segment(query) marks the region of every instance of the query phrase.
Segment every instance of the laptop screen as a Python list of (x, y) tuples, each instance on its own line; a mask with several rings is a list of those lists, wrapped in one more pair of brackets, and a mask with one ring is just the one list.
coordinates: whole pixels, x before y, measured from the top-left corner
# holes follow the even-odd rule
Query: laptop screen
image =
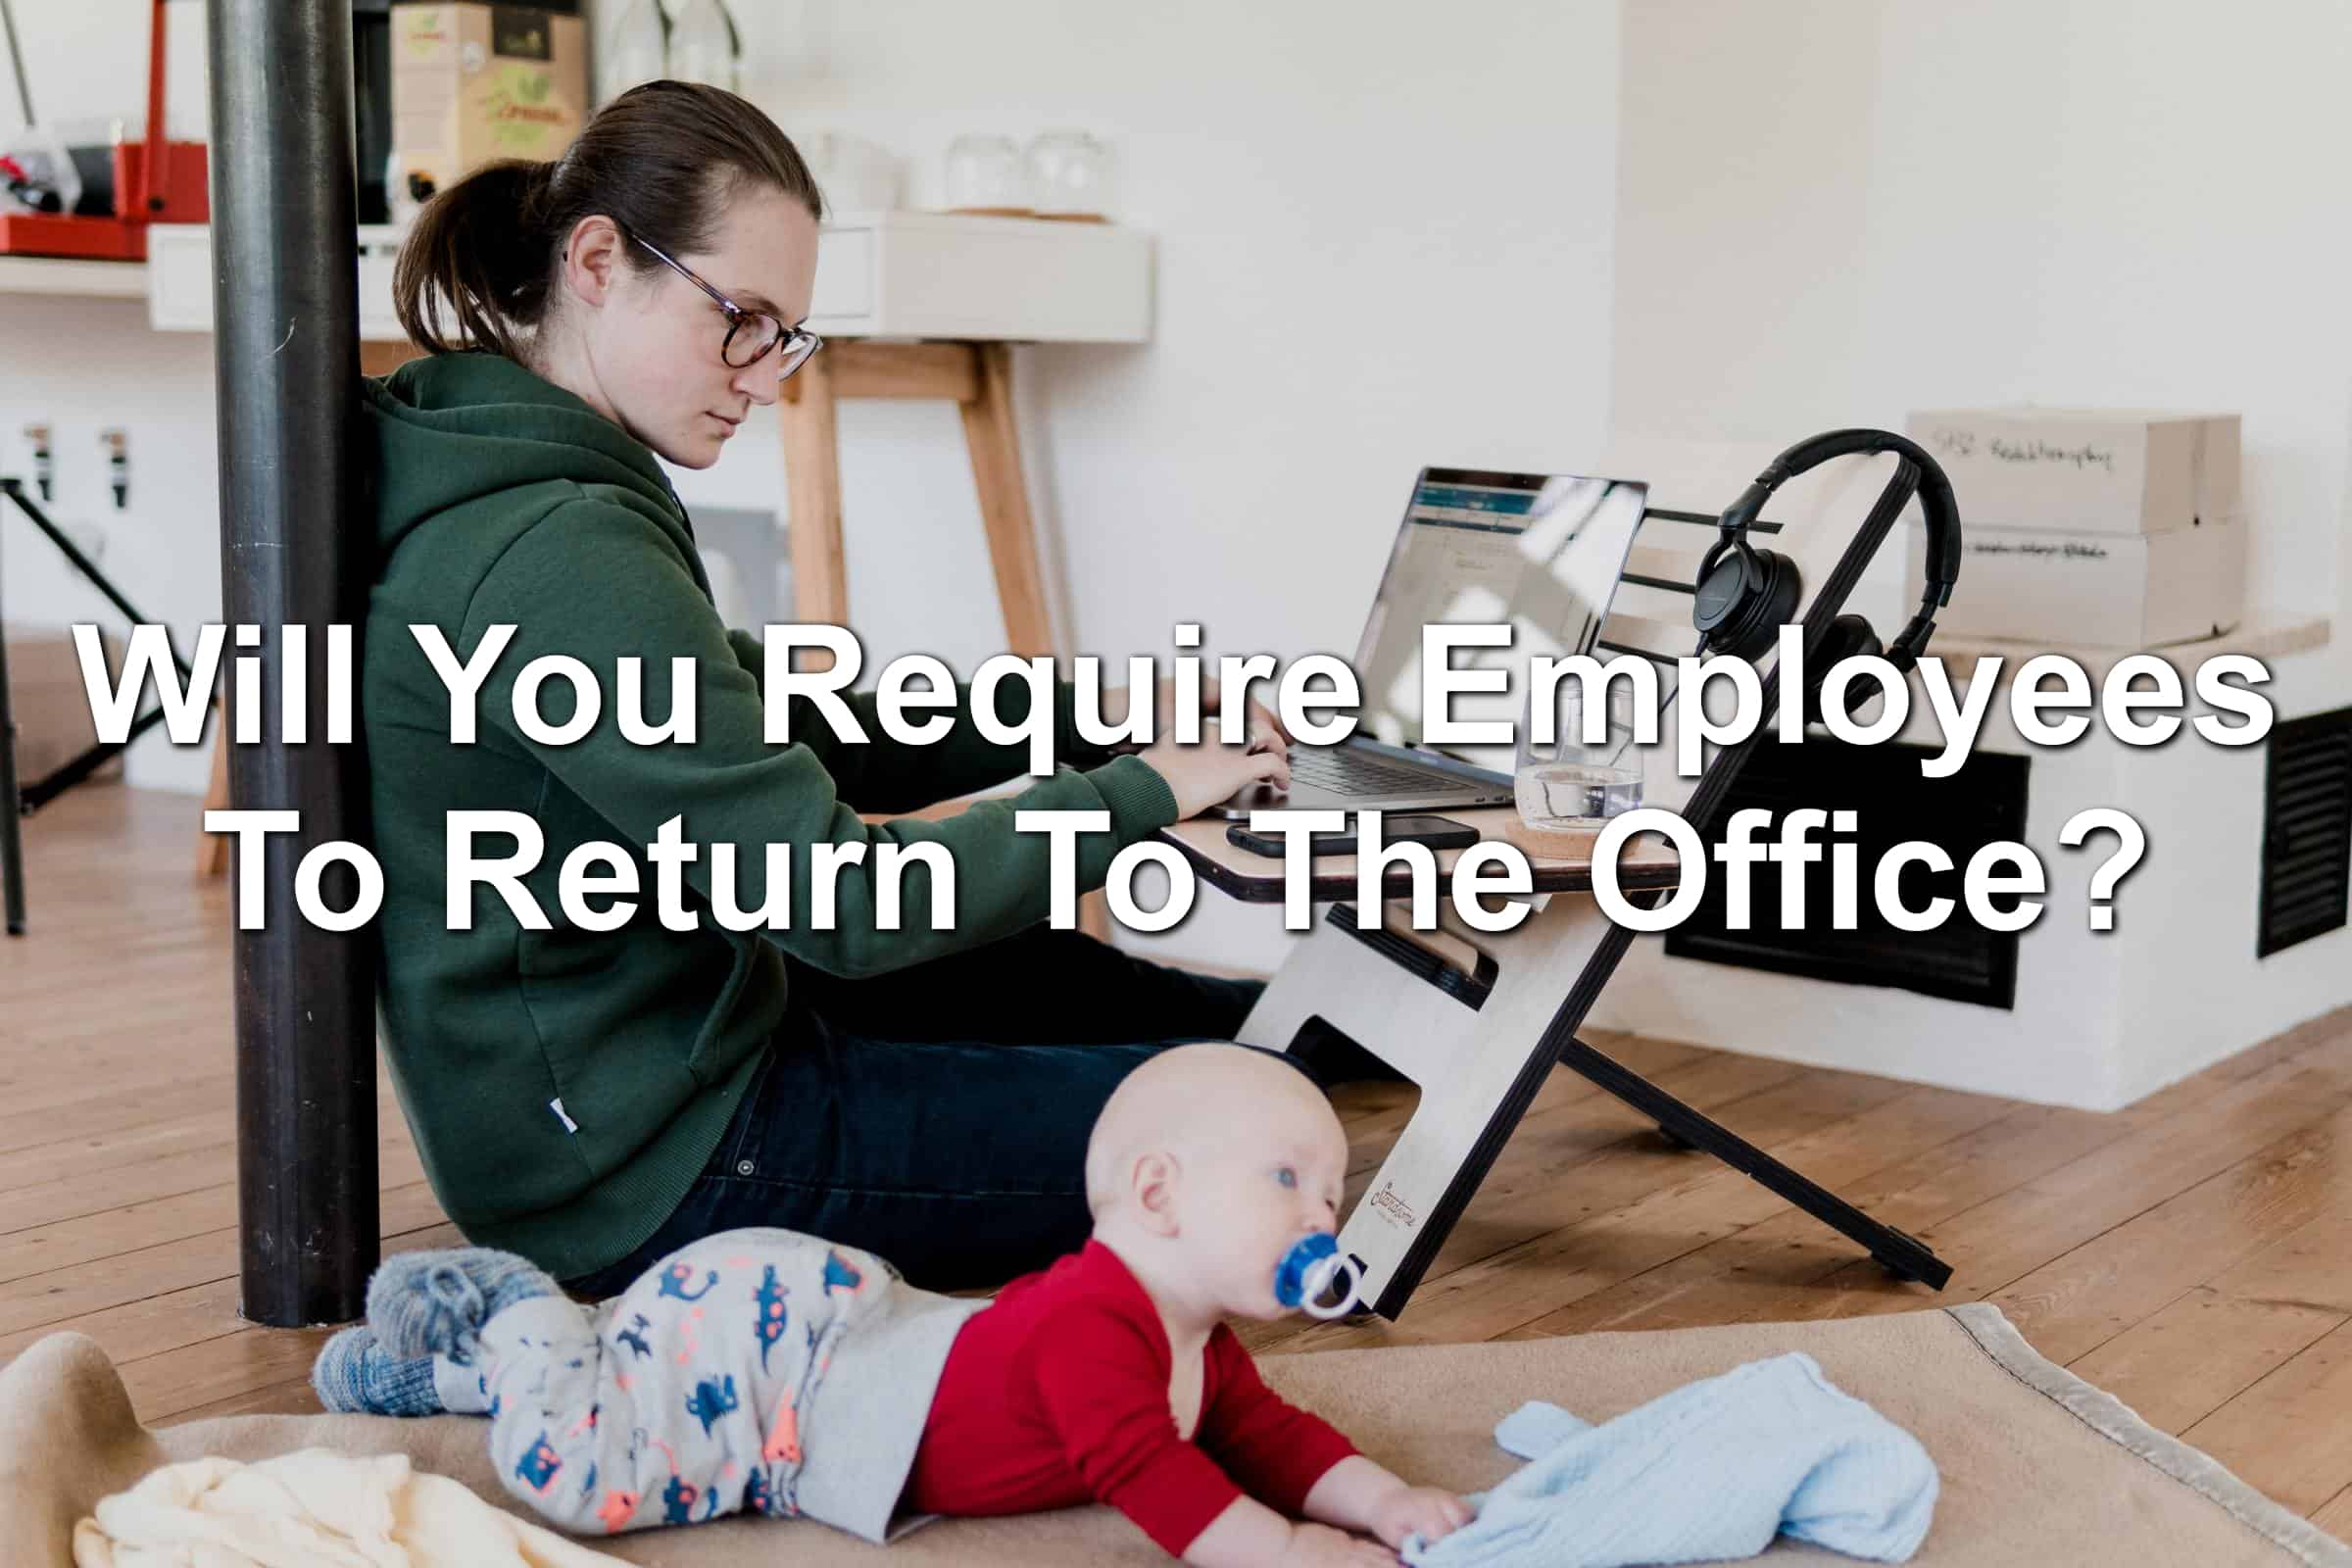
[(1507, 776), (1516, 760), (1512, 745), (1429, 747), (1422, 738), (1422, 627), (1429, 624), (1509, 624), (1515, 630), (1510, 648), (1460, 649), (1452, 660), (1455, 669), (1506, 669), (1512, 676), (1504, 694), (1459, 694), (1449, 706), (1455, 720), (1501, 718), (1516, 727), (1522, 720), (1528, 664), (1537, 654), (1556, 658), (1592, 651), (1645, 508), (1646, 487), (1639, 482), (1430, 467), (1418, 477), (1353, 663), (1363, 695), (1357, 733), (1389, 744), (1432, 751)]

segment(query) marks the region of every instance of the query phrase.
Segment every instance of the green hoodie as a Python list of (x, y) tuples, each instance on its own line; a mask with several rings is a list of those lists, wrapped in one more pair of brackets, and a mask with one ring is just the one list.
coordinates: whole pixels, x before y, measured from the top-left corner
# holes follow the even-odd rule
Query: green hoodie
[[(946, 739), (907, 747), (882, 734), (872, 695), (844, 694), (869, 741), (843, 745), (808, 702), (795, 702), (788, 746), (765, 742), (760, 644), (717, 617), (687, 516), (653, 454), (577, 398), (499, 356), (465, 354), (419, 360), (367, 388), (379, 554), (362, 652), (374, 849), (384, 873), (382, 1012), (392, 1075), (436, 1196), (465, 1234), (571, 1278), (622, 1258), (656, 1231), (706, 1164), (787, 1009), (787, 956), (832, 974), (872, 976), (1016, 933), (1049, 915), (1048, 839), (1013, 831), (1016, 809), (1108, 810), (1111, 831), (1079, 836), (1079, 889), (1101, 887), (1112, 855), (1176, 819), (1175, 798), (1154, 768), (1079, 745), (1068, 683), (1056, 684), (1056, 757), (1084, 761), (946, 820), (864, 824), (858, 811), (902, 811), (1004, 782), (1026, 769), (1026, 749), (980, 736), (965, 682)], [(470, 930), (448, 929), (448, 813), (456, 809), (524, 812), (544, 834), (544, 851), (523, 880), (551, 927), (533, 930), (493, 887), (473, 889)], [(841, 870), (831, 930), (811, 929), (810, 848), (816, 844), (943, 844), (956, 864), (954, 930), (932, 930), (932, 879), (919, 864), (905, 867), (898, 930), (879, 930), (871, 858)], [(529, 739), (513, 719), (515, 674), (542, 655), (570, 655), (594, 672), (605, 701), (593, 730), (567, 746)], [(635, 860), (638, 911), (613, 931), (568, 922), (559, 904), (560, 867), (574, 847), (602, 840)], [(638, 747), (616, 731), (616, 669), (624, 656), (642, 661), (648, 722), (663, 722), (672, 659), (695, 662), (699, 707), (696, 744)], [(411, 627), (435, 626), (462, 662), (495, 624), (517, 628), (480, 693), (474, 744), (451, 741), (451, 699)], [(764, 907), (768, 845), (788, 847), (791, 928), (729, 934), (708, 908), (713, 847), (735, 847), (735, 908)], [(699, 853), (684, 873), (694, 932), (662, 926), (647, 848), (673, 815)], [(570, 687), (559, 679), (541, 686), (537, 708), (553, 723), (570, 716)], [(1026, 689), (1001, 685), (1000, 717), (1025, 717)], [(476, 853), (507, 854), (512, 841), (489, 837)]]

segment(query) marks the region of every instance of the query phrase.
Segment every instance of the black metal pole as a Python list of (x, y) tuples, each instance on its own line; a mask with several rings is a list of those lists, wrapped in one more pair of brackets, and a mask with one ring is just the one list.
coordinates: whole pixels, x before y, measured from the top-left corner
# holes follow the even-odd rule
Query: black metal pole
[[(350, 0), (214, 0), (209, 9), (212, 213), (224, 619), (262, 626), (264, 743), (230, 749), (230, 796), (237, 809), (293, 809), (302, 828), (268, 839), (266, 927), (234, 933), (242, 1309), (248, 1319), (279, 1327), (356, 1318), (377, 1254), (372, 931), (331, 934), (303, 920), (294, 904), (295, 868), (307, 849), (334, 838), (367, 843), (365, 763), (357, 746), (326, 745), (325, 627), (362, 620), (366, 583), (356, 518), (352, 431), (359, 378)], [(282, 626), (308, 626), (308, 744), (284, 745), (277, 720), (284, 676)], [(332, 907), (348, 907), (356, 889), (339, 864), (321, 891)]]

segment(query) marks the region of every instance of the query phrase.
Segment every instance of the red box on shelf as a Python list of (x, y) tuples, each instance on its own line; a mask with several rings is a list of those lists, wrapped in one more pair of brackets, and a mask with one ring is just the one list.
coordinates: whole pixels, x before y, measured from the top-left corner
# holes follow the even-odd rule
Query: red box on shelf
[(142, 212), (119, 211), (118, 218), (157, 222), (201, 223), (209, 221), (208, 150), (204, 142), (172, 141), (165, 144), (161, 175), (151, 190), (141, 185), (149, 149), (145, 141), (124, 141), (113, 147), (114, 181), (119, 201), (130, 202), (141, 189), (146, 189), (146, 209)]
[(201, 223), (209, 221), (208, 158), (204, 142), (166, 143), (162, 180), (155, 190), (142, 193), (141, 181), (149, 150), (144, 142), (122, 142), (112, 149), (117, 200), (139, 209), (103, 217), (14, 213), (0, 214), (0, 254), (101, 260), (140, 261), (146, 257), (146, 225), (151, 221)]

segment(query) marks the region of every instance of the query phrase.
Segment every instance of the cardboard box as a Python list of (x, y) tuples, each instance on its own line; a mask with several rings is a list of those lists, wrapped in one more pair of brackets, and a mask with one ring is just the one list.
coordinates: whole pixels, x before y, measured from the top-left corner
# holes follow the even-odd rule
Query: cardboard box
[[(16, 770), (20, 786), (41, 778), (96, 743), (96, 731), (70, 631), (62, 627), (10, 626), (3, 631), (11, 710), (16, 728)], [(112, 635), (101, 633), (111, 674), (122, 668), (122, 643)], [(91, 776), (97, 779), (120, 778), (123, 764), (119, 755)]]
[(2157, 534), (2241, 514), (2239, 416), (2129, 410), (2099, 411), (2018, 406), (2013, 408), (1912, 413), (1905, 432), (1943, 466), (1966, 526), (2113, 534)]
[(392, 11), (392, 145), (403, 175), (423, 174), (439, 191), (485, 163), (507, 158), (548, 161), (561, 156), (586, 122), (590, 109), (585, 24), (580, 17), (542, 8), (465, 2), (398, 5)]
[[(1936, 616), (1938, 634), (2028, 641), (2048, 648), (2077, 647), (2142, 649), (2223, 635), (2235, 629), (2243, 614), (2247, 528), (2241, 517), (2227, 517), (2162, 533), (2129, 535), (1994, 528), (1964, 521), (1964, 559), (1950, 603)], [(1925, 568), (1926, 530), (1909, 529), (1910, 570), (1915, 576)]]

